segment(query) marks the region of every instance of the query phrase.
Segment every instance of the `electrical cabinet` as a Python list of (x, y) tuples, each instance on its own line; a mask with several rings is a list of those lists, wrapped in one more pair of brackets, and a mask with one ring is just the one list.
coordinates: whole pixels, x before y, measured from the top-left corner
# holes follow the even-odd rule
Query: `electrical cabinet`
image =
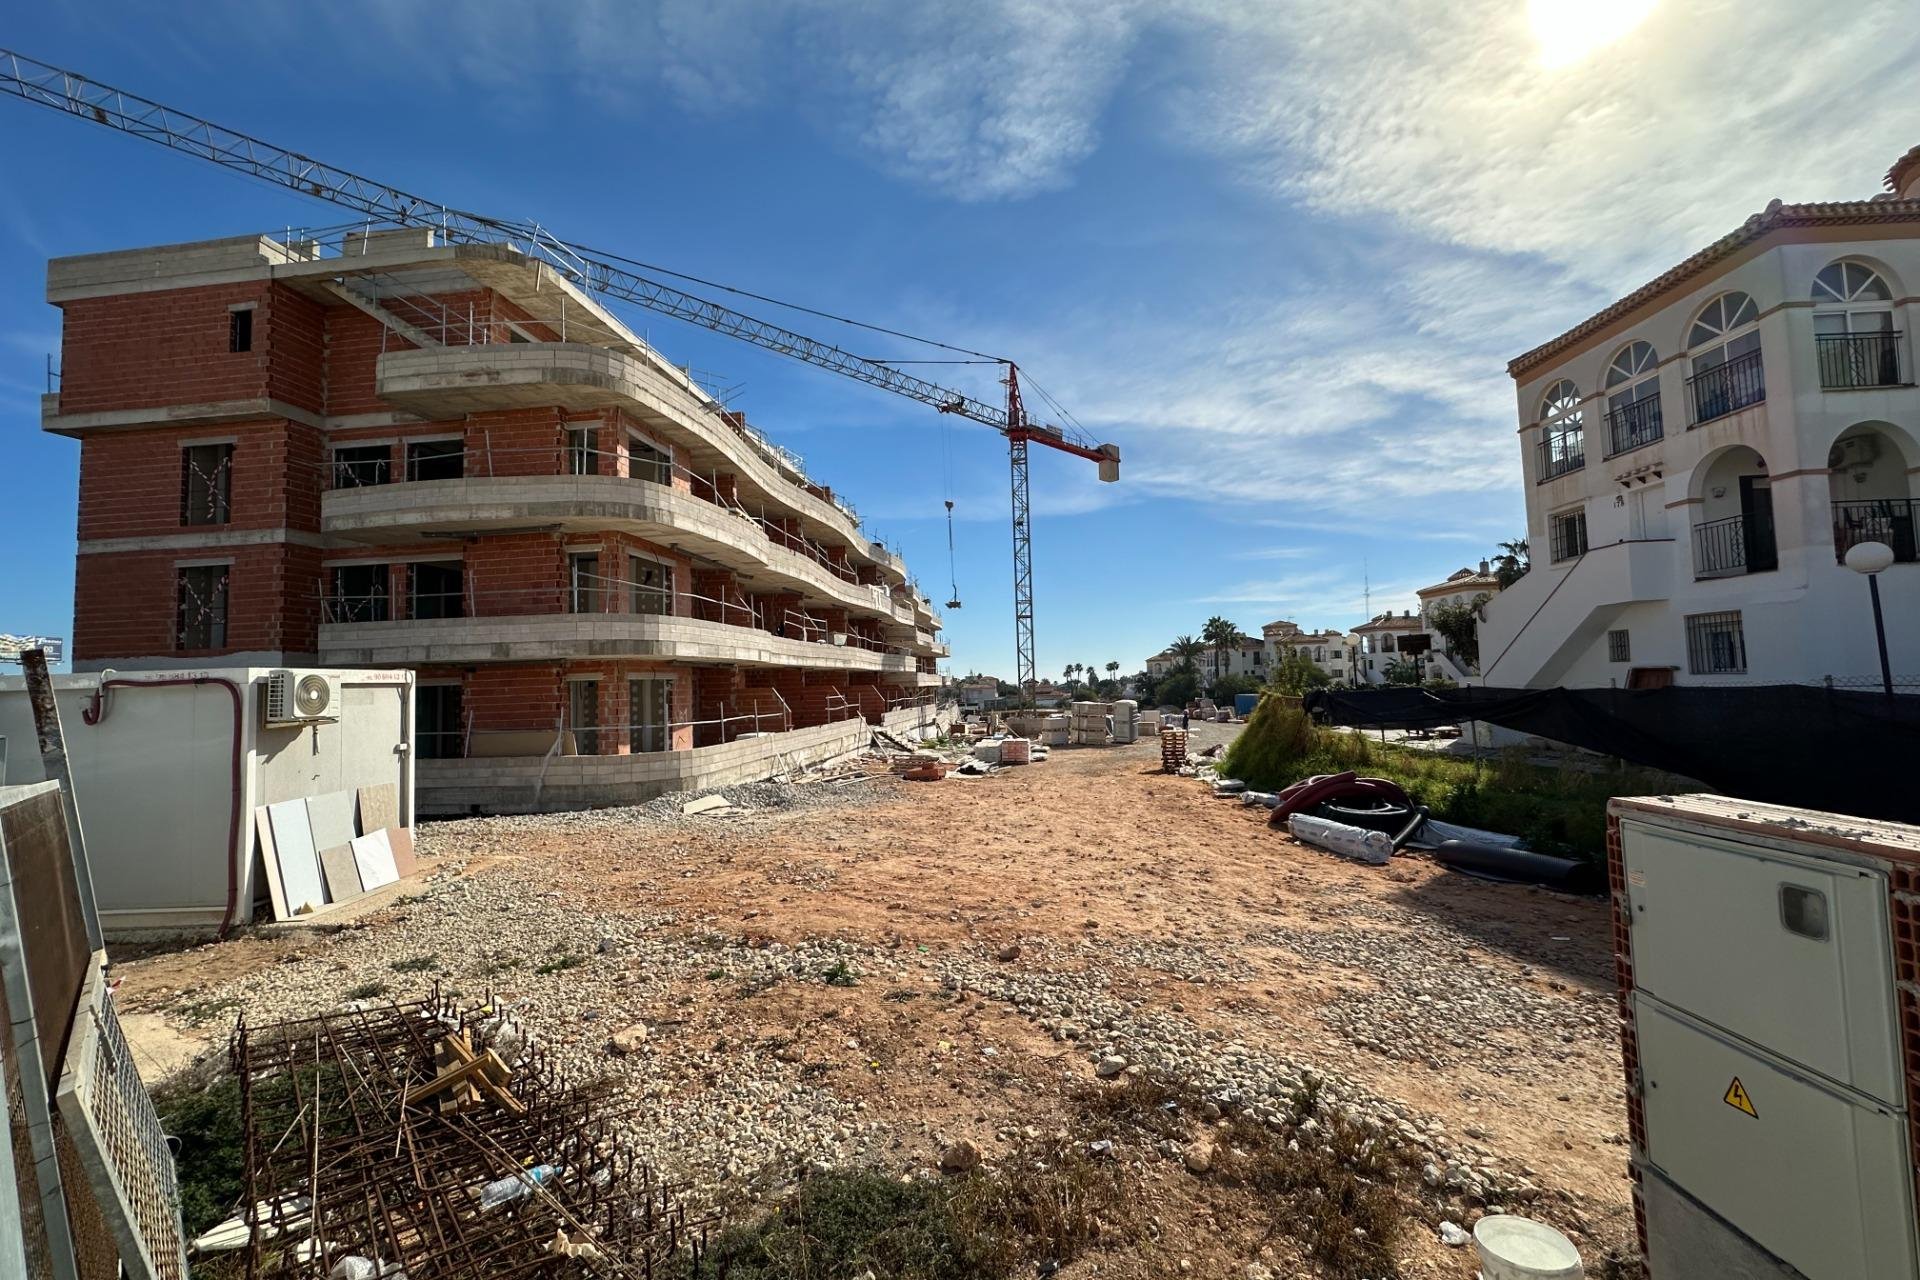
[(1920, 831), (1703, 796), (1613, 802), (1612, 878), (1635, 1147), (1641, 1194), (1649, 1269), (1654, 1280), (1725, 1274), (1803, 1276), (1811, 1280), (1873, 1280), (1920, 1275), (1909, 1098), (1894, 915), (1901, 885), (1920, 868)]

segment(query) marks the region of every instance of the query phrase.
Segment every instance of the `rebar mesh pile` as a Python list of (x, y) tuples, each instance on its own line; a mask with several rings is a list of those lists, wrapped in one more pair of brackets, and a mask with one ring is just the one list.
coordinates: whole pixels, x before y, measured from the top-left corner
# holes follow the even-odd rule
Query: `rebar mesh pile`
[[(459, 1009), (436, 994), (429, 999), (236, 1030), (232, 1062), (242, 1085), (249, 1279), (329, 1277), (349, 1257), (344, 1274), (397, 1275), (423, 1280), (593, 1275), (645, 1277), (694, 1272), (717, 1220), (691, 1212), (668, 1185), (612, 1136), (616, 1116), (605, 1101), (567, 1083), (535, 1046), (527, 1045), (493, 1011)], [(487, 1091), (446, 1090), (430, 1099), (406, 1099), (445, 1070), (450, 1036), (480, 1052), (492, 1046), (511, 1067), (508, 1102)]]

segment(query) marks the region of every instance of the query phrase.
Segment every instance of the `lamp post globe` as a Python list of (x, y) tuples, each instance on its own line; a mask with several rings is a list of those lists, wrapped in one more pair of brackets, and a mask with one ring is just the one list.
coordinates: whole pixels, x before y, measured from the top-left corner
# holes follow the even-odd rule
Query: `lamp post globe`
[(1886, 543), (1874, 541), (1856, 543), (1846, 553), (1844, 562), (1848, 568), (1857, 573), (1865, 575), (1877, 574), (1891, 566), (1895, 558), (1894, 550)]

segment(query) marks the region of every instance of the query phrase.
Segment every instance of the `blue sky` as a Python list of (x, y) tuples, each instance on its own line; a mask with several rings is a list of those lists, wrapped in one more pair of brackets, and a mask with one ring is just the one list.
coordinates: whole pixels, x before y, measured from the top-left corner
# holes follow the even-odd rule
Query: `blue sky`
[[(561, 235), (777, 296), (1011, 357), (1126, 459), (1121, 484), (1098, 485), (1091, 463), (1035, 452), (1039, 668), (1119, 660), (1127, 670), (1216, 611), (1251, 629), (1280, 616), (1313, 628), (1358, 624), (1368, 579), (1375, 609), (1411, 607), (1413, 590), (1479, 558), (1524, 527), (1508, 360), (1733, 227), (1771, 199), (1863, 198), (1920, 132), (1910, 75), (1920, 56), (1914, 0), (1865, 0), (1837, 22), (1801, 0), (1633, 0), (1597, 7), (1566, 0), (1067, 0), (577, 3), (539, 11), (508, 3), (275, 5), (204, 0), (191, 6), (33, 6), (0, 28), (1, 44), (453, 204), (550, 225)], [(343, 214), (8, 98), (0, 104), (0, 631), (69, 632), (77, 445), (37, 431), (44, 356), (58, 346), (58, 313), (42, 301), (46, 257), (345, 220)], [(955, 671), (1012, 672), (1006, 448), (994, 433), (663, 319), (629, 318), (671, 357), (700, 369), (899, 547), (934, 600), (948, 596), (944, 497), (955, 500), (960, 610), (946, 613)], [(869, 355), (902, 355), (898, 345), (767, 312)], [(982, 394), (996, 391), (971, 368), (929, 371)]]

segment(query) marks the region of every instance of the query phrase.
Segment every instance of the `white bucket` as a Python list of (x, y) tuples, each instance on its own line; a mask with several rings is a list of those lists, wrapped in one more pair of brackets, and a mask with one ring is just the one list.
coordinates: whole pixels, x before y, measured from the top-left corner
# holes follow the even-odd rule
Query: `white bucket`
[(1473, 1238), (1481, 1260), (1480, 1280), (1582, 1280), (1585, 1274), (1577, 1249), (1564, 1235), (1548, 1225), (1514, 1215), (1494, 1215), (1481, 1218), (1474, 1227)]

